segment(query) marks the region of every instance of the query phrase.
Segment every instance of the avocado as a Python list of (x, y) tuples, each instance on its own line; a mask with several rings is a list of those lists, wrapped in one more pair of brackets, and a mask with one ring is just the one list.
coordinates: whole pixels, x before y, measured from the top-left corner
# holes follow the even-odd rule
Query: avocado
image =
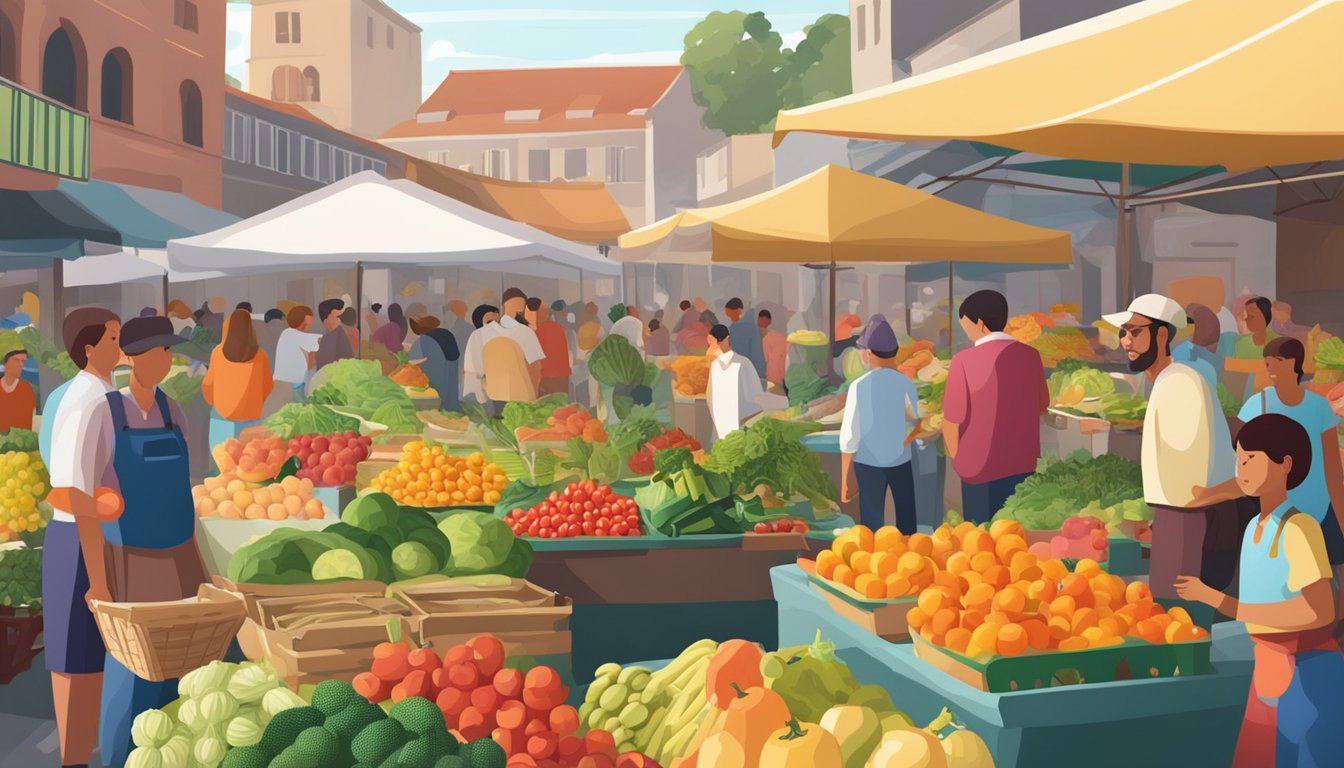
[(270, 764), (270, 768), (322, 768), (315, 756), (306, 753), (295, 746), (291, 746), (284, 749)]
[(351, 742), (351, 752), (355, 759), (362, 763), (380, 764), (404, 745), (407, 740), (407, 733), (399, 721), (391, 719), (384, 719), (373, 723), (364, 728)]
[(398, 721), (408, 732), (418, 735), (423, 735), (431, 731), (446, 731), (446, 724), (442, 711), (433, 703), (422, 697), (417, 696), (406, 698), (394, 705), (389, 715), (391, 719)]
[(271, 761), (270, 756), (257, 746), (248, 746), (229, 750), (222, 764), (222, 768), (267, 768)]
[(304, 730), (294, 742), (294, 748), (308, 755), (315, 757), (319, 765), (325, 767), (333, 763), (340, 749), (339, 739), (325, 728), (320, 726), (315, 726)]
[(267, 754), (278, 755), (293, 743), (304, 730), (311, 727), (323, 725), (325, 718), (319, 710), (310, 706), (284, 710), (275, 715), (267, 725), (257, 746)]
[(329, 679), (321, 682), (314, 689), (311, 700), (312, 706), (329, 718), (345, 709), (350, 704), (363, 699), (353, 688), (349, 682), (335, 679)]
[(464, 744), (461, 748), (459, 754), (468, 768), (506, 768), (507, 757), (502, 747), (490, 738), (480, 738)]
[(432, 768), (434, 763), (441, 757), (450, 755), (457, 751), (457, 741), (445, 730), (431, 730), (403, 747), (398, 758), (398, 768)]
[(332, 717), (324, 725), (345, 744), (349, 744), (361, 731), (371, 724), (386, 719), (386, 715), (382, 708), (365, 700), (360, 700), (352, 703)]

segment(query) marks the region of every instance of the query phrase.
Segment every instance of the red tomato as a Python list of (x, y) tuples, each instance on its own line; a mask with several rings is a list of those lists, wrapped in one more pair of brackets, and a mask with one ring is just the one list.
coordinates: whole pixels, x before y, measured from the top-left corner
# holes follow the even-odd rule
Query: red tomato
[(612, 531), (614, 534), (619, 536), (624, 535), (628, 532), (629, 526), (623, 522), (617, 522), (612, 527)]
[(527, 536), (535, 537), (539, 535), (540, 529), (539, 525), (534, 522), (528, 526), (527, 531)]
[(582, 525), (582, 529), (584, 534), (589, 536), (594, 535), (596, 529), (594, 523), (590, 521), (586, 520)]
[(753, 527), (753, 532), (757, 534), (763, 534), (769, 532), (769, 527), (766, 523), (762, 522), (757, 522)]

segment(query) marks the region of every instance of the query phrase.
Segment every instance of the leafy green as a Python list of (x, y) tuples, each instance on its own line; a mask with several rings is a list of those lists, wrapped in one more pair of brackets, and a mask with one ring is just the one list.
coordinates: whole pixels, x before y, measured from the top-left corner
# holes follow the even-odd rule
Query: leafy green
[(521, 427), (540, 429), (548, 427), (547, 420), (555, 410), (568, 404), (568, 399), (566, 395), (557, 393), (539, 399), (533, 402), (509, 402), (504, 405), (501, 415), (504, 426), (511, 432)]
[(695, 466), (694, 458), (690, 450), (685, 447), (674, 447), (657, 452), (654, 456), (654, 466), (656, 475), (669, 475)]
[(1344, 341), (1337, 337), (1330, 337), (1320, 342), (1316, 348), (1315, 361), (1318, 367), (1332, 369), (1344, 369)]
[(608, 319), (613, 323), (614, 323), (628, 315), (628, 311), (627, 306), (623, 303), (616, 303), (608, 310)]
[(1058, 530), (1066, 519), (1095, 503), (1101, 509), (1143, 498), (1142, 470), (1138, 464), (1110, 454), (1094, 457), (1084, 451), (1079, 451), (1064, 459), (1043, 458), (1037, 465), (1037, 471), (1022, 482), (994, 519), (1015, 519), (1029, 530)]
[(0, 454), (12, 452), (35, 452), (39, 450), (38, 433), (29, 430), (19, 429), (12, 429), (0, 434)]
[(369, 421), (387, 426), (386, 434), (390, 435), (401, 434), (418, 434), (422, 432), (424, 424), (415, 415), (415, 409), (413, 405), (408, 409), (403, 403), (395, 402), (387, 402), (375, 409), (369, 417)]
[(507, 448), (515, 452), (520, 448), (514, 431), (508, 428), (501, 419), (490, 416), (484, 407), (480, 404), (464, 400), (460, 404), (463, 411), (472, 424), (476, 425), (484, 431), (487, 437), (492, 437)]
[(293, 436), (307, 434), (327, 434), (358, 430), (360, 425), (358, 420), (336, 413), (324, 405), (289, 403), (264, 421), (264, 426), (274, 434), (286, 440)]
[(1090, 367), (1079, 361), (1070, 359), (1065, 361), (1051, 375), (1047, 382), (1052, 398), (1057, 397), (1066, 386), (1080, 386), (1087, 398), (1104, 396), (1115, 392), (1115, 380), (1105, 373)]
[(1143, 397), (1129, 393), (1119, 392), (1113, 392), (1102, 397), (1100, 403), (1102, 416), (1111, 421), (1139, 422), (1143, 420), (1146, 414), (1147, 402)]
[(646, 374), (645, 363), (639, 351), (621, 335), (610, 335), (593, 350), (588, 362), (589, 372), (599, 383), (609, 386), (623, 385), (640, 386), (644, 384)]
[(339, 534), (294, 528), (280, 528), (245, 544), (231, 557), (228, 568), (228, 579), (243, 583), (302, 584), (312, 582), (313, 565), (323, 554), (333, 550), (346, 550), (354, 554), (361, 564), (373, 570), (376, 557), (361, 545)]
[(556, 486), (550, 485), (533, 485), (518, 479), (507, 484), (494, 510), (496, 517), (501, 517), (516, 509), (527, 510), (543, 501)]
[(828, 506), (837, 496), (836, 488), (814, 453), (801, 444), (801, 437), (821, 429), (820, 425), (808, 422), (792, 422), (769, 418), (763, 418), (749, 426), (734, 432), (715, 443), (704, 469), (725, 476), (734, 490), (752, 489), (761, 484), (767, 485), (782, 498), (804, 495), (816, 507)]
[(620, 479), (628, 456), (623, 460), (621, 451), (610, 442), (588, 442), (579, 437), (569, 438), (566, 444), (567, 456), (560, 463), (561, 469), (576, 470), (580, 477), (603, 483), (610, 483)]
[(424, 427), (416, 416), (415, 405), (400, 385), (383, 375), (381, 365), (373, 360), (347, 359), (332, 363), (321, 370), (327, 382), (312, 393), (309, 402), (319, 405), (333, 405), (360, 415), (367, 420), (388, 426), (387, 434), (419, 434)]
[[(64, 379), (71, 379), (78, 372), (78, 368), (65, 351), (60, 349), (51, 341), (44, 336), (34, 327), (27, 327), (17, 332), (18, 344), (12, 344), (12, 339), (7, 335), (0, 336), (0, 347), (6, 347), (5, 352), (21, 346), (38, 362), (54, 371)], [(6, 331), (0, 333), (9, 334), (14, 332)]]
[(1234, 418), (1239, 415), (1241, 405), (1231, 394), (1225, 385), (1220, 381), (1218, 383), (1216, 392), (1221, 410), (1225, 417)]
[(802, 406), (829, 393), (829, 388), (827, 382), (817, 374), (814, 366), (799, 363), (791, 366), (787, 369), (785, 377), (785, 386), (788, 392), (788, 398), (791, 406)]
[(173, 352), (187, 357), (198, 362), (207, 363), (214, 348), (220, 343), (220, 339), (209, 329), (204, 326), (199, 325), (194, 327), (187, 341), (178, 344), (173, 347)]
[(199, 394), (204, 375), (192, 376), (182, 371), (169, 377), (160, 384), (160, 389), (173, 400), (184, 406), (191, 404)]

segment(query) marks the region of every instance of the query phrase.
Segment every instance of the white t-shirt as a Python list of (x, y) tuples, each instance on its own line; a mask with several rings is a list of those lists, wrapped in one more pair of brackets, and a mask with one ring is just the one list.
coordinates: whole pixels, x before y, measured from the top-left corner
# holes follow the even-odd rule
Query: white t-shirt
[(528, 365), (545, 360), (545, 354), (533, 329), (521, 323), (512, 317), (504, 316), (498, 321), (497, 330), (497, 335), (506, 337), (518, 344)]
[(721, 439), (740, 428), (743, 420), (761, 411), (762, 407), (758, 401), (763, 393), (762, 384), (751, 361), (743, 355), (731, 351), (720, 354), (710, 365), (710, 374), (707, 392), (707, 402), (717, 438)]
[[(74, 488), (91, 496), (100, 484), (112, 460), (112, 443), (94, 429), (99, 412), (106, 407), (106, 395), (114, 390), (111, 385), (88, 372), (80, 371), (70, 383), (61, 399), (54, 417), (50, 454), (51, 464), (49, 468), (51, 486), (55, 488)], [(68, 510), (58, 510), (54, 514), (54, 519), (66, 522), (75, 522)]]
[(619, 335), (623, 337), (642, 354), (644, 353), (643, 323), (639, 318), (626, 315), (612, 325), (609, 335)]
[(294, 328), (286, 328), (281, 334), (277, 343), (273, 377), (277, 381), (298, 384), (305, 382), (308, 372), (307, 352), (316, 352), (319, 347), (321, 336), (317, 334), (307, 333)]
[(1181, 508), (1188, 507), (1193, 500), (1193, 486), (1212, 487), (1233, 478), (1236, 470), (1236, 459), (1226, 419), (1208, 383), (1195, 369), (1181, 363), (1171, 363), (1154, 381), (1144, 422), (1141, 461), (1146, 503)]
[(492, 321), (471, 332), (462, 355), (463, 368), (462, 397), (473, 395), (478, 402), (485, 402), (484, 386), (483, 353), (485, 343), (492, 338), (499, 327), (497, 322)]

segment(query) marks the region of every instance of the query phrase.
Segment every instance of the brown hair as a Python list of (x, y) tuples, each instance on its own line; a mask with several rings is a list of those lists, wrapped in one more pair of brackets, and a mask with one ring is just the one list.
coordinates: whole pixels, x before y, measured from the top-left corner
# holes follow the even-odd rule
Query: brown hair
[(193, 314), (189, 307), (180, 299), (173, 299), (167, 306), (165, 310), (165, 315), (169, 317), (181, 319), (193, 319)]
[(244, 309), (235, 309), (228, 318), (224, 328), (224, 338), (221, 344), (222, 353), (226, 359), (232, 362), (242, 363), (250, 361), (256, 356), (259, 348), (250, 314)]
[(106, 331), (106, 327), (109, 322), (119, 322), (117, 315), (110, 310), (100, 307), (84, 307), (69, 312), (64, 321), (62, 329), (62, 340), (68, 354), (79, 369), (83, 370), (88, 365), (87, 346), (95, 346), (100, 343)]
[(418, 336), (423, 335), (428, 331), (439, 327), (440, 323), (439, 319), (433, 316), (427, 315), (420, 315), (409, 317), (409, 326), (411, 331)]
[(1263, 349), (1262, 357), (1267, 358), (1272, 357), (1293, 361), (1299, 383), (1304, 375), (1305, 350), (1303, 344), (1296, 339), (1289, 337), (1279, 337), (1269, 341)]
[(311, 308), (301, 304), (293, 307), (289, 310), (286, 316), (286, 320), (289, 327), (297, 329), (303, 322), (305, 318), (310, 316), (314, 313)]
[(1244, 425), (1238, 434), (1236, 442), (1243, 451), (1264, 453), (1274, 464), (1283, 464), (1285, 457), (1292, 457), (1292, 464), (1287, 481), (1287, 489), (1298, 488), (1306, 479), (1310, 470), (1313, 453), (1313, 446), (1311, 438), (1300, 424), (1290, 417), (1272, 413), (1256, 417)]
[(1199, 304), (1192, 304), (1186, 310), (1188, 324), (1194, 325), (1194, 332), (1191, 341), (1197, 346), (1212, 350), (1218, 343), (1220, 335), (1220, 325), (1216, 314), (1209, 307)]

